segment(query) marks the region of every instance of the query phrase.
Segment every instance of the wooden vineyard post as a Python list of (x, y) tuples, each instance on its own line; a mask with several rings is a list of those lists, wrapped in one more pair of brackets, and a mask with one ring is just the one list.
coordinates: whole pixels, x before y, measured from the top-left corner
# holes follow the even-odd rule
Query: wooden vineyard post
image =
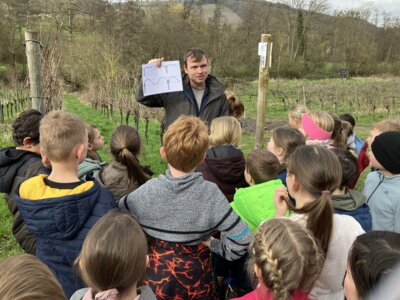
[(41, 65), (40, 48), (41, 44), (38, 38), (38, 33), (30, 31), (25, 31), (25, 40), (27, 60), (29, 76), (30, 88), (30, 97), (32, 101), (32, 108), (36, 109), (44, 114), (45, 112), (44, 98), (43, 87), (43, 81)]
[(263, 140), (265, 123), (266, 107), (267, 101), (266, 97), (268, 89), (269, 78), (269, 74), (268, 69), (271, 65), (272, 45), (271, 39), (271, 35), (267, 34), (262, 34), (258, 49), (258, 54), (260, 57), (259, 73), (258, 88), (257, 109), (256, 128), (256, 143), (255, 148), (259, 149), (263, 147)]

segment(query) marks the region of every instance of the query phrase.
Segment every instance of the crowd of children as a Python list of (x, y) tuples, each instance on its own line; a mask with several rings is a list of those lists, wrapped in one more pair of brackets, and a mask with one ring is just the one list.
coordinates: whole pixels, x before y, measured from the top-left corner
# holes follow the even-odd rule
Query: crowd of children
[[(181, 116), (166, 129), (159, 154), (168, 164), (166, 172), (153, 179), (151, 169), (140, 164), (141, 143), (138, 130), (126, 125), (117, 126), (110, 138), (111, 162), (103, 162), (98, 153), (104, 146), (104, 139), (97, 126), (85, 124), (78, 116), (62, 111), (53, 111), (44, 116), (34, 109), (23, 112), (13, 123), (14, 147), (0, 148), (0, 192), (4, 193), (13, 221), (12, 233), (26, 253), (0, 262), (0, 299), (144, 300), (149, 299), (255, 299), (259, 300), (316, 299), (365, 299), (387, 280), (400, 262), (400, 121), (384, 120), (373, 125), (370, 136), (365, 142), (355, 135), (355, 119), (349, 113), (339, 116), (323, 111), (310, 111), (303, 105), (294, 105), (288, 112), (289, 126), (275, 128), (265, 149), (251, 150), (246, 159), (240, 148), (242, 133), (240, 119), (244, 111), (243, 104), (231, 93), (227, 93), (231, 116), (215, 118), (208, 127), (197, 117)], [(361, 173), (366, 167), (366, 161), (371, 168), (361, 192), (354, 188)]]

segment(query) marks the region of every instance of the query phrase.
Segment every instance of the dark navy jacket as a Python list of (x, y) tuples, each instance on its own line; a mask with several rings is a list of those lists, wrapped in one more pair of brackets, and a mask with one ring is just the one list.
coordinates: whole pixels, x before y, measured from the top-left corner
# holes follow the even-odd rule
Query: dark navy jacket
[(37, 239), (36, 252), (36, 256), (48, 266), (52, 270), (63, 287), (65, 293), (68, 298), (77, 290), (85, 286), (78, 277), (73, 267), (73, 264), (81, 249), (84, 240), (88, 232), (99, 219), (110, 210), (116, 207), (115, 201), (111, 193), (107, 190), (103, 188), (95, 181), (93, 186), (86, 191), (79, 194), (65, 196), (61, 197), (36, 200), (29, 200), (20, 198), (17, 192), (16, 199), (19, 210), (25, 222), (29, 228), (35, 235)]

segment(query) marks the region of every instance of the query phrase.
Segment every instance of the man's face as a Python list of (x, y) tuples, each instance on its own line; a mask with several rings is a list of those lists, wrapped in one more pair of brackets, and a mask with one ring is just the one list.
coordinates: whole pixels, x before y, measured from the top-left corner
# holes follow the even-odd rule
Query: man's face
[(187, 60), (186, 66), (184, 68), (185, 72), (188, 76), (190, 80), (191, 85), (195, 88), (204, 88), (205, 86), (205, 81), (208, 75), (208, 74), (209, 67), (207, 59), (204, 55), (203, 58), (199, 61), (194, 61), (194, 57), (189, 57)]

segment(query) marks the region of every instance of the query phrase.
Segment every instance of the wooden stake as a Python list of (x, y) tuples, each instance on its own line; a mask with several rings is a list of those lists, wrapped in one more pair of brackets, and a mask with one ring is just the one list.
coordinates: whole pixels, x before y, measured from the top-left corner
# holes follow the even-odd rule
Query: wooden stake
[(32, 102), (32, 108), (36, 109), (43, 113), (45, 113), (43, 80), (41, 66), (40, 47), (40, 43), (38, 39), (38, 32), (26, 31), (25, 36), (26, 51), (28, 67), (30, 86), (30, 94)]
[(259, 74), (258, 89), (257, 108), (256, 131), (256, 143), (255, 148), (259, 149), (263, 147), (263, 139), (265, 123), (266, 107), (267, 102), (266, 97), (268, 89), (269, 78), (268, 65), (270, 61), (271, 49), (271, 35), (267, 34), (261, 34), (261, 43), (267, 43), (267, 52), (264, 57), (261, 54), (260, 59)]

